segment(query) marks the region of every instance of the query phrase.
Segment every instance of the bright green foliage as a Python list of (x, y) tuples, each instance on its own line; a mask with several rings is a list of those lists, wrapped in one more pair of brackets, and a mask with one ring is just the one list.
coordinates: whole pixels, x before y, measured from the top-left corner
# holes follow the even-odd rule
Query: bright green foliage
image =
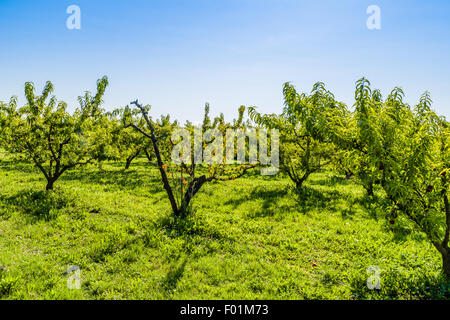
[(317, 172), (331, 162), (331, 158), (337, 152), (329, 137), (328, 126), (329, 119), (342, 112), (342, 104), (335, 101), (334, 97), (330, 92), (326, 90), (323, 83), (316, 83), (310, 95), (302, 94), (298, 94), (295, 88), (291, 84), (286, 83), (283, 90), (285, 102), (285, 106), (283, 114), (279, 115), (260, 115), (253, 107), (249, 111), (250, 115), (253, 121), (267, 128), (274, 128), (280, 130), (280, 168), (295, 184), (299, 190), (312, 173)]
[(373, 167), (368, 157), (373, 147), (374, 137), (367, 133), (367, 129), (372, 127), (379, 111), (382, 100), (381, 93), (377, 90), (371, 91), (369, 81), (363, 78), (357, 82), (355, 94), (354, 112), (350, 112), (343, 106), (343, 112), (336, 117), (333, 117), (330, 123), (329, 130), (333, 142), (338, 146), (339, 150), (336, 154), (334, 163), (337, 168), (345, 171), (348, 175), (349, 171), (355, 175), (366, 190), (369, 196), (374, 196), (374, 187), (379, 181), (376, 175), (376, 168)]
[[(250, 107), (249, 116), (259, 127), (279, 129), (280, 135), (280, 169), (288, 178), (244, 175), (259, 164), (195, 164), (192, 154), (180, 163), (172, 163), (171, 157), (176, 140), (172, 134), (181, 127), (167, 116), (155, 121), (148, 114), (150, 107), (133, 102), (137, 109), (128, 108), (106, 116), (99, 107), (107, 82), (105, 78), (98, 82), (98, 94), (80, 97), (80, 108), (72, 115), (66, 112), (66, 105), (50, 96), (54, 88), (48, 82), (41, 96), (35, 96), (32, 84), (26, 84), (27, 105), (19, 109), (15, 98), (0, 107), (0, 142), (8, 151), (21, 156), (24, 161), (13, 161), (9, 155), (0, 154), (0, 236), (2, 240), (0, 255), (0, 298), (212, 298), (398, 299), (449, 298), (450, 258), (450, 206), (448, 198), (450, 172), (449, 123), (432, 112), (430, 94), (425, 94), (414, 108), (405, 103), (402, 88), (395, 88), (386, 99), (363, 78), (356, 83), (354, 112), (338, 101), (318, 82), (310, 94), (299, 94), (291, 84), (284, 85), (285, 108), (281, 114), (262, 115)], [(207, 104), (202, 128), (186, 124), (192, 144), (199, 143), (195, 130), (204, 135), (209, 129), (217, 129), (218, 135), (199, 142), (202, 154), (219, 138), (226, 138), (227, 129), (254, 130), (244, 119), (245, 107), (239, 108), (239, 118), (227, 123), (222, 115), (211, 120)], [(105, 170), (99, 171), (88, 165), (82, 171), (76, 166), (112, 157), (126, 159), (140, 151), (148, 152), (156, 159), (129, 172), (107, 160)], [(82, 291), (66, 291), (63, 269), (78, 264), (85, 273)], [(34, 192), (38, 174), (29, 169), (34, 163), (47, 178), (47, 190), (65, 172), (64, 189), (53, 192)], [(369, 290), (367, 268), (374, 265), (381, 268), (381, 290)], [(344, 177), (340, 173), (358, 178), (359, 185)], [(288, 187), (292, 180), (302, 192)], [(195, 209), (196, 215), (186, 215)]]
[[(160, 142), (160, 150), (163, 155), (165, 159), (169, 159), (173, 148), (174, 144), (172, 140), (172, 135), (175, 130), (180, 127), (177, 120), (172, 121), (170, 115), (161, 115), (159, 119), (154, 122), (155, 128), (155, 132), (156, 136)], [(154, 154), (149, 156), (154, 158)], [(149, 146), (150, 150), (153, 149)], [(150, 161), (151, 158), (148, 157)]]
[[(120, 109), (113, 112), (114, 116), (119, 115), (118, 119), (114, 117), (113, 120), (116, 125), (115, 136), (114, 134), (113, 143), (115, 149), (116, 159), (120, 159), (125, 160), (125, 169), (128, 169), (133, 161), (141, 155), (145, 155), (150, 162), (155, 160), (152, 144), (146, 136), (131, 127), (124, 125), (124, 123), (132, 123), (137, 124), (138, 127), (145, 127), (145, 120), (140, 115), (140, 111), (136, 109), (130, 110)], [(163, 115), (153, 123), (155, 128), (155, 133), (160, 142), (160, 150), (165, 159), (170, 159), (171, 149), (173, 145), (171, 141), (171, 136), (173, 132), (178, 126), (178, 121), (171, 121), (170, 115)]]
[[(114, 128), (112, 131), (112, 158), (125, 161), (125, 170), (129, 169), (133, 161), (142, 154), (147, 154), (150, 156), (150, 151), (151, 146), (146, 142), (145, 137), (132, 128), (125, 128), (122, 121), (124, 109), (116, 109), (110, 115), (109, 113), (110, 120)], [(137, 121), (137, 113), (128, 115), (135, 121)]]
[(52, 190), (55, 181), (68, 170), (80, 165), (86, 164), (102, 157), (109, 144), (109, 136), (106, 118), (103, 114), (100, 106), (108, 81), (106, 77), (97, 82), (97, 92), (94, 97), (88, 92), (79, 98), (80, 107), (72, 114), (66, 111), (67, 106), (65, 102), (59, 101), (52, 95), (53, 89), (52, 82), (47, 82), (41, 96), (36, 96), (33, 84), (29, 82), (25, 84), (25, 94), (28, 104), (19, 108), (15, 97), (6, 105), (2, 106), (5, 140), (4, 147), (9, 151), (23, 156), (27, 161), (31, 162), (40, 170), (47, 180), (47, 190)]
[(332, 155), (332, 165), (336, 172), (340, 173), (345, 175), (348, 180), (353, 177), (358, 167), (358, 155), (355, 151), (351, 150), (344, 150), (336, 149), (336, 153)]
[(364, 78), (361, 78), (357, 83), (355, 95), (355, 109), (353, 125), (357, 126), (353, 132), (354, 134), (350, 141), (351, 141), (357, 164), (356, 169), (356, 173), (359, 179), (366, 190), (369, 196), (374, 196), (374, 191), (373, 186), (377, 183), (376, 172), (376, 168), (372, 166), (368, 158), (370, 153), (374, 150), (375, 137), (369, 133), (373, 126), (380, 108), (381, 102), (381, 96), (378, 90), (371, 91), (370, 86), (370, 82)]
[(0, 101), (0, 147), (3, 147), (6, 142), (6, 124), (7, 126), (6, 117), (6, 111), (5, 113), (6, 104)]
[[(371, 147), (367, 151), (367, 157), (370, 167), (378, 169), (372, 174), (378, 178), (391, 204), (389, 219), (394, 224), (398, 212), (405, 214), (422, 231), (441, 254), (443, 258), (443, 271), (450, 277), (450, 251), (449, 247), (450, 221), (450, 207), (448, 199), (449, 183), (447, 172), (450, 170), (449, 135), (448, 121), (437, 116), (431, 109), (431, 98), (427, 92), (423, 95), (419, 104), (413, 108), (403, 102), (404, 92), (399, 88), (395, 88), (388, 97), (385, 103), (378, 104), (376, 108), (362, 112), (362, 116), (358, 127), (362, 136)], [(371, 90), (367, 87), (367, 93)]]
[[(255, 168), (256, 164), (234, 166), (230, 169), (224, 162), (214, 163), (198, 163), (195, 159), (195, 152), (191, 148), (193, 141), (195, 146), (198, 142), (201, 154), (219, 137), (211, 137), (211, 140), (204, 140), (203, 134), (209, 129), (217, 129), (219, 135), (224, 136), (227, 128), (242, 126), (244, 110), (243, 106), (239, 110), (239, 118), (233, 122), (233, 126), (225, 123), (223, 116), (217, 117), (212, 124), (209, 115), (209, 105), (205, 105), (205, 114), (203, 124), (200, 130), (200, 138), (195, 134), (196, 128), (189, 124), (185, 129), (189, 136), (181, 139), (188, 138), (188, 150), (180, 150), (180, 163), (174, 163), (172, 157), (173, 146), (181, 141), (173, 141), (173, 132), (178, 123), (170, 124), (170, 117), (162, 117), (160, 122), (154, 122), (148, 114), (151, 106), (142, 106), (135, 100), (136, 111), (142, 113), (142, 118), (137, 124), (131, 116), (133, 112), (129, 107), (125, 108), (123, 121), (126, 127), (131, 127), (141, 134), (152, 144), (160, 172), (163, 185), (175, 216), (186, 216), (190, 211), (191, 201), (205, 183), (232, 180), (242, 177), (249, 169)], [(225, 156), (218, 154), (219, 159)], [(183, 155), (186, 151), (191, 153)]]

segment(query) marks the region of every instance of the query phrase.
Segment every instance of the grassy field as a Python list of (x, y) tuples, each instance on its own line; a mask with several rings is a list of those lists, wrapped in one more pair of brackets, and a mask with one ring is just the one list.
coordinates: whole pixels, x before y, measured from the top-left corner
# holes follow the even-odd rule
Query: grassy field
[[(449, 287), (440, 274), (441, 257), (421, 233), (417, 233), (406, 220), (400, 219), (392, 226), (385, 220), (382, 204), (383, 194), (378, 190), (376, 202), (370, 201), (362, 188), (353, 181), (325, 172), (313, 175), (302, 193), (295, 192), (287, 179), (279, 177), (263, 177), (257, 174), (226, 183), (206, 185), (194, 200), (192, 217), (182, 220), (171, 219), (169, 204), (159, 179), (158, 171), (142, 159), (135, 162), (129, 171), (123, 171), (123, 163), (104, 163), (102, 169), (92, 166), (69, 172), (59, 180), (55, 194), (42, 191), (45, 186), (43, 176), (31, 165), (16, 162), (3, 154), (0, 159), (0, 298), (5, 299), (438, 299), (450, 297)], [(71, 264), (81, 267), (82, 288), (78, 290), (68, 290), (66, 270)], [(368, 277), (367, 268), (374, 265), (381, 269), (381, 290), (368, 290), (366, 283)]]

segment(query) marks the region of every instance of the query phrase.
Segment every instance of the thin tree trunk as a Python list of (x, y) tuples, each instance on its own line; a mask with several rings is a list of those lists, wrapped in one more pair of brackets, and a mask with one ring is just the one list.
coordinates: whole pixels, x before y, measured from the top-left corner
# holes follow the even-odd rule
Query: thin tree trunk
[(152, 160), (152, 157), (150, 153), (145, 149), (144, 152), (149, 162), (153, 161)]
[(137, 153), (127, 158), (126, 161), (125, 170), (128, 170), (130, 167), (133, 160), (138, 156), (140, 152), (137, 152)]
[(303, 176), (299, 179), (298, 178), (295, 182), (296, 184), (296, 188), (299, 190), (301, 190), (304, 182), (306, 181), (312, 172), (308, 171), (306, 171)]
[(168, 195), (169, 199), (173, 212), (177, 216), (179, 216), (179, 209), (176, 201), (166, 173), (164, 167), (163, 169), (164, 164), (161, 155), (158, 144), (158, 139), (156, 138), (155, 129), (148, 116), (148, 114), (144, 107), (138, 103), (137, 100), (131, 103), (135, 105), (140, 109), (144, 119), (146, 122), (150, 130), (150, 135), (146, 134), (151, 139), (154, 151), (156, 156), (159, 169), (163, 183), (165, 189)]
[(133, 159), (126, 158), (128, 159), (126, 159), (125, 170), (128, 170), (130, 167)]
[(207, 180), (206, 176), (201, 176), (190, 183), (184, 195), (179, 211), (181, 215), (185, 214), (187, 209), (188, 209), (190, 202), (192, 199), (206, 182), (207, 182)]

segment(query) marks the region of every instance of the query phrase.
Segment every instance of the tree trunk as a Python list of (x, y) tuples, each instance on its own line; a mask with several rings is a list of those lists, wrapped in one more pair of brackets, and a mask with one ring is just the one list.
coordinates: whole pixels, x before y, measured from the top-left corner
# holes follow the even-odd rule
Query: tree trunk
[(53, 191), (54, 184), (54, 180), (50, 179), (47, 182), (46, 191)]
[(129, 169), (134, 158), (135, 157), (131, 157), (126, 159), (125, 170), (128, 170)]
[(127, 171), (130, 167), (132, 162), (140, 153), (140, 151), (137, 152), (133, 155), (132, 155), (126, 159), (125, 171), (126, 169)]
[(445, 253), (442, 254), (443, 264), (443, 269), (444, 273), (449, 280), (450, 278), (450, 249), (447, 249)]
[(301, 190), (304, 182), (306, 181), (312, 172), (308, 171), (306, 171), (303, 176), (299, 179), (296, 179), (295, 181), (297, 190)]
[(164, 163), (160, 152), (158, 144), (158, 140), (155, 133), (155, 129), (153, 125), (148, 116), (147, 111), (137, 100), (131, 103), (135, 105), (140, 109), (143, 116), (147, 124), (150, 129), (150, 136), (146, 135), (151, 139), (154, 151), (156, 156), (159, 169), (163, 183), (165, 189), (168, 195), (169, 199), (173, 212), (177, 216), (179, 216), (179, 210), (171, 187), (164, 167)]
[(150, 153), (145, 149), (144, 152), (149, 162), (152, 162), (152, 157)]
[(207, 180), (206, 176), (201, 176), (194, 181), (190, 183), (190, 184), (184, 195), (184, 197), (179, 210), (179, 214), (182, 215), (186, 214), (186, 212), (192, 199), (206, 182), (207, 182)]

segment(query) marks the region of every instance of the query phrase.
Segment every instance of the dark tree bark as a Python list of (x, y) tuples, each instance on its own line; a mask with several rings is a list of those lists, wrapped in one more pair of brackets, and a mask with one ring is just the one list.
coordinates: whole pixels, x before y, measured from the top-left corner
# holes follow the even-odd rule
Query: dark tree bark
[(139, 108), (150, 130), (150, 135), (133, 124), (128, 124), (140, 132), (145, 136), (151, 140), (156, 157), (159, 169), (163, 183), (165, 189), (168, 195), (171, 206), (173, 211), (176, 216), (180, 216), (180, 211), (178, 207), (171, 187), (166, 173), (164, 168), (164, 164), (163, 162), (158, 144), (158, 140), (155, 133), (155, 129), (153, 125), (148, 116), (146, 109), (136, 101), (132, 102), (135, 106)]
[(301, 181), (297, 181), (296, 184), (296, 188), (297, 190), (301, 190), (302, 188), (302, 187), (304, 180), (299, 180)]
[(188, 208), (189, 204), (192, 199), (201, 188), (208, 180), (205, 175), (195, 179), (189, 184), (187, 192), (185, 193), (183, 201), (180, 208), (180, 214), (184, 214)]
[(130, 167), (132, 162), (140, 153), (140, 151), (137, 152), (133, 155), (132, 155), (126, 159), (125, 170), (128, 170)]
[(147, 151), (149, 150), (144, 149), (144, 152), (149, 162), (151, 162), (153, 160), (151, 154)]
[(287, 173), (291, 180), (295, 183), (296, 187), (297, 190), (301, 190), (304, 182), (307, 180), (310, 175), (311, 175), (312, 171), (307, 170), (303, 175), (302, 177), (297, 177), (299, 176), (295, 175), (295, 172), (290, 172), (288, 169)]
[(126, 159), (125, 170), (128, 170), (130, 167), (133, 159), (128, 158)]
[(54, 180), (52, 179), (51, 179), (47, 180), (46, 192), (47, 191), (53, 191), (54, 187)]

